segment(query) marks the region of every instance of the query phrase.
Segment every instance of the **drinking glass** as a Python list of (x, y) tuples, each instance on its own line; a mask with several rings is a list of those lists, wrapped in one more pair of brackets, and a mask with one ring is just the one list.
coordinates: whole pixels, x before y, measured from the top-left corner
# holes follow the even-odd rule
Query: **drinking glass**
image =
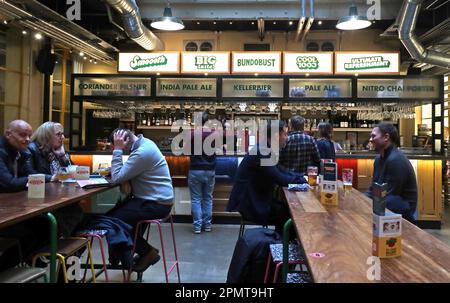
[(317, 184), (318, 166), (309, 166), (307, 167), (308, 183), (309, 185), (314, 187), (314, 186), (318, 185)]
[(98, 172), (102, 177), (106, 177), (109, 173), (110, 169), (109, 168), (109, 164), (107, 163), (100, 163), (98, 168)]
[(63, 182), (67, 180), (69, 177), (69, 171), (67, 167), (61, 167), (57, 172), (57, 173), (56, 177), (58, 181), (62, 182), (63, 186), (64, 184)]
[(342, 171), (342, 176), (343, 186), (344, 190), (351, 190), (352, 188), (353, 173), (353, 169), (349, 168), (343, 168)]

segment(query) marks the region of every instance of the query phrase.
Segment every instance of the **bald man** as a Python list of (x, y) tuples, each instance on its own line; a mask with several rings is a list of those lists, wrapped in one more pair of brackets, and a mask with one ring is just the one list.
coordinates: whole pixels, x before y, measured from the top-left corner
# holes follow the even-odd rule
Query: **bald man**
[(2, 138), (0, 138), (0, 193), (21, 191), (26, 189), (26, 185), (28, 181), (28, 175), (33, 172), (28, 152), (27, 151), (27, 147), (30, 142), (30, 138), (32, 134), (32, 128), (26, 121), (20, 120), (13, 120), (8, 126)]

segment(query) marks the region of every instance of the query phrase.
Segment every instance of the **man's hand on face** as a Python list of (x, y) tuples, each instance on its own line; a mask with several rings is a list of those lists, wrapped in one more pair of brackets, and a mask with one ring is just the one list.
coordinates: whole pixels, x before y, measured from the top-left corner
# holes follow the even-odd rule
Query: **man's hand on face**
[(124, 151), (124, 150), (128, 145), (130, 139), (131, 138), (127, 137), (127, 133), (124, 131), (120, 130), (114, 134), (114, 149), (116, 150), (120, 150)]

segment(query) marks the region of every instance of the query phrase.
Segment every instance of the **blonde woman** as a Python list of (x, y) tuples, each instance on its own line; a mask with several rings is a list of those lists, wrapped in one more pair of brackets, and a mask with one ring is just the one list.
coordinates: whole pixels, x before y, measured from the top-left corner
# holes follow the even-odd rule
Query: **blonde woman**
[(46, 182), (55, 181), (57, 172), (60, 168), (69, 166), (71, 163), (69, 156), (64, 149), (64, 130), (62, 124), (49, 121), (44, 123), (36, 129), (31, 138), (31, 142), (28, 147), (31, 153), (32, 164), (35, 171), (46, 175)]

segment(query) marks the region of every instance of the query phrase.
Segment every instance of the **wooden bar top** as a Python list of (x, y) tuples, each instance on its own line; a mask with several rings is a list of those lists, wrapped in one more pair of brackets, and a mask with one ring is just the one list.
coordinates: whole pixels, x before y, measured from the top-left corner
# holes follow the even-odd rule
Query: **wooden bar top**
[(381, 259), (381, 275), (380, 280), (369, 280), (367, 273), (372, 273), (371, 267), (374, 263), (367, 259), (372, 256), (372, 203), (370, 199), (355, 189), (345, 192), (340, 187), (338, 206), (327, 206), (320, 203), (318, 189), (307, 192), (292, 192), (284, 188), (285, 197), (288, 203), (297, 233), (305, 252), (310, 272), (315, 282), (356, 282), (360, 283), (377, 282), (413, 282), (417, 283), (430, 282), (450, 282), (450, 247), (430, 234), (405, 220), (402, 223), (402, 255), (396, 258), (388, 259)]
[(13, 193), (4, 193), (0, 194), (0, 228), (15, 224), (46, 212), (51, 211), (69, 204), (77, 202), (94, 194), (99, 193), (108, 189), (107, 187), (88, 189), (83, 189), (69, 185), (62, 186), (60, 183), (46, 183), (45, 198), (39, 199), (28, 199), (28, 191), (24, 191)]

